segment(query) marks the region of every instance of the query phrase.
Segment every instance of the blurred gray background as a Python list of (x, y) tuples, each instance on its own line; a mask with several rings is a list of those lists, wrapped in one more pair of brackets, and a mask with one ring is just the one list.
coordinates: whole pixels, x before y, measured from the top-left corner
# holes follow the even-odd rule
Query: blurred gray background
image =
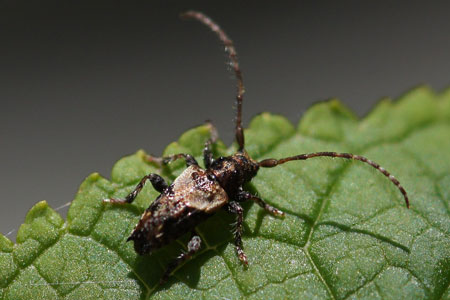
[[(5, 234), (16, 230), (33, 204), (45, 198), (54, 209), (71, 201), (84, 178), (95, 170), (108, 178), (114, 161), (141, 148), (157, 155), (183, 132), (210, 119), (217, 125), (221, 136), (227, 144), (232, 142), (233, 130), (235, 83), (227, 69), (223, 48), (212, 33), (197, 23), (178, 20), (178, 13), (187, 9), (196, 9), (207, 13), (222, 26), (234, 41), (239, 55), (247, 91), (244, 104), (244, 123), (259, 112), (268, 111), (284, 115), (296, 124), (311, 103), (336, 96), (360, 116), (364, 116), (382, 96), (395, 98), (416, 85), (426, 83), (438, 90), (448, 87), (450, 79), (450, 2), (376, 1), (323, 1), (317, 2), (283, 1), (113, 1), (0, 1), (0, 231)], [(16, 235), (14, 231), (8, 235), (13, 241)]]

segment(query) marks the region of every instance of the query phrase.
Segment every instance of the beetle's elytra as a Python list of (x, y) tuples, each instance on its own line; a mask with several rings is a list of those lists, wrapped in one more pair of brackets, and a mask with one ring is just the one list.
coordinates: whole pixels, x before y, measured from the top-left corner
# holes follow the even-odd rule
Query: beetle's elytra
[(348, 153), (320, 152), (296, 155), (280, 159), (266, 159), (258, 162), (252, 159), (245, 150), (244, 135), (241, 120), (244, 89), (242, 74), (239, 65), (236, 52), (232, 42), (221, 28), (203, 13), (195, 11), (187, 11), (180, 16), (185, 19), (194, 19), (209, 27), (219, 38), (224, 45), (237, 79), (237, 110), (235, 134), (238, 150), (233, 156), (214, 158), (210, 146), (215, 143), (217, 138), (217, 133), (213, 125), (209, 123), (211, 135), (205, 144), (203, 154), (205, 169), (202, 169), (191, 155), (182, 153), (166, 157), (158, 158), (147, 156), (147, 161), (164, 165), (178, 159), (184, 159), (188, 168), (169, 186), (159, 174), (150, 174), (142, 178), (134, 190), (124, 199), (105, 199), (104, 202), (117, 204), (132, 203), (143, 187), (146, 181), (150, 181), (155, 189), (161, 193), (153, 203), (146, 209), (138, 223), (128, 239), (133, 241), (135, 250), (140, 255), (148, 254), (189, 232), (193, 235), (187, 245), (188, 251), (179, 255), (167, 268), (161, 279), (161, 283), (165, 282), (174, 270), (182, 263), (193, 256), (201, 248), (201, 240), (194, 230), (197, 225), (213, 215), (220, 209), (224, 209), (236, 215), (235, 234), (235, 246), (238, 258), (243, 264), (248, 265), (247, 258), (243, 250), (242, 243), (243, 209), (239, 203), (250, 200), (255, 202), (269, 213), (276, 216), (284, 216), (283, 212), (273, 207), (258, 197), (244, 190), (242, 186), (253, 178), (261, 167), (266, 168), (274, 167), (290, 161), (301, 160), (324, 156), (357, 160), (368, 164), (382, 173), (401, 191), (408, 208), (409, 203), (406, 191), (392, 175), (378, 164), (364, 157)]

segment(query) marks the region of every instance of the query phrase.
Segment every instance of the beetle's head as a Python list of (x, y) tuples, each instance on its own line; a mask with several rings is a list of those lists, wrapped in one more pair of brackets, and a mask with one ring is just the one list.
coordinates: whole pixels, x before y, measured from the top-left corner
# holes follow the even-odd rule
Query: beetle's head
[(240, 152), (228, 157), (222, 157), (214, 161), (211, 167), (212, 171), (221, 185), (229, 195), (233, 195), (241, 186), (252, 179), (256, 175), (259, 168), (258, 163), (253, 160), (246, 152)]

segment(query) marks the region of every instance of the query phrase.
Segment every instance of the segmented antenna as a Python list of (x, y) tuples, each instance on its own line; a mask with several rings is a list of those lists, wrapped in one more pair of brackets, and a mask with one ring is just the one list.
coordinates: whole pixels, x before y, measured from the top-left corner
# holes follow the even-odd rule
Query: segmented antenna
[(395, 184), (402, 194), (405, 200), (407, 208), (409, 208), (409, 200), (406, 191), (397, 179), (392, 175), (385, 169), (378, 164), (366, 158), (361, 156), (348, 153), (324, 152), (315, 152), (317, 153), (302, 154), (290, 157), (279, 159), (267, 159), (263, 160), (258, 163), (260, 167), (264, 167), (268, 168), (283, 164), (290, 161), (300, 160), (304, 160), (315, 157), (324, 157), (322, 156), (331, 157), (336, 157), (357, 160), (368, 164), (379, 171), (387, 177), (394, 184)]
[(200, 12), (196, 11), (188, 11), (180, 14), (181, 19), (193, 19), (198, 21), (210, 28), (210, 30), (214, 32), (225, 46), (225, 50), (228, 54), (237, 79), (237, 94), (236, 99), (237, 105), (236, 128), (236, 140), (239, 146), (238, 152), (242, 152), (244, 148), (244, 137), (242, 125), (242, 107), (243, 95), (245, 91), (243, 80), (242, 73), (240, 69), (236, 51), (232, 41), (220, 27), (211, 19), (207, 16)]

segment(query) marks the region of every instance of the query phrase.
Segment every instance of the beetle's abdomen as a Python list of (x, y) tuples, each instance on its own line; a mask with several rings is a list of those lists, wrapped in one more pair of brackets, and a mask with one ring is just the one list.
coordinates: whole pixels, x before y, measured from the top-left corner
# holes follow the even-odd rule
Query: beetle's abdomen
[(206, 171), (197, 166), (190, 166), (157, 198), (143, 214), (138, 224), (133, 231), (129, 239), (134, 241), (135, 251), (140, 254), (145, 254), (161, 247), (178, 238), (184, 234), (191, 231), (200, 223), (213, 214), (229, 201), (226, 193), (215, 179), (207, 175)]

